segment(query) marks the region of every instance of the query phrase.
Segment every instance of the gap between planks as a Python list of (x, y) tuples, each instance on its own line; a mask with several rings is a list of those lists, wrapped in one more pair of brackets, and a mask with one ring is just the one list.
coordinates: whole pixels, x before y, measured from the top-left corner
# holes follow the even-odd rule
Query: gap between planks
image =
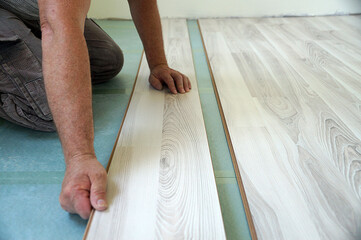
[(231, 156), (232, 162), (235, 170), (237, 182), (238, 184), (247, 220), (252, 240), (258, 240), (252, 216), (249, 206), (246, 193), (244, 188), (242, 179), (239, 170), (232, 142), (230, 136), (227, 124), (225, 120), (224, 112), (221, 104), (216, 84), (215, 83), (213, 72), (210, 64), (208, 54), (205, 45), (203, 36), (199, 22), (197, 19), (197, 23), (201, 37), (202, 41), (203, 48), (206, 56), (208, 68), (209, 69), (213, 87), (216, 98), (219, 111), (221, 116), (223, 127), (225, 132), (228, 145)]

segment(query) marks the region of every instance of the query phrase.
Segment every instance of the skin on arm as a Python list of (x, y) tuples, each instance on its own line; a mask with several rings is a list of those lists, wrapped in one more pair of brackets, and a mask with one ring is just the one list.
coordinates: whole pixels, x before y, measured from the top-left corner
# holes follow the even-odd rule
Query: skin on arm
[(176, 94), (177, 92), (182, 93), (188, 92), (191, 88), (191, 84), (187, 76), (177, 71), (172, 69), (168, 66), (164, 51), (161, 23), (156, 0), (128, 0), (133, 20), (135, 24), (143, 44), (148, 62), (151, 72), (149, 79), (150, 84), (155, 88), (159, 90), (163, 89), (163, 84), (166, 84), (172, 93)]
[(38, 0), (42, 33), (43, 73), (48, 102), (52, 113), (63, 148), (66, 166), (66, 171), (59, 200), (62, 207), (68, 212), (77, 213), (84, 219), (89, 217), (92, 206), (98, 210), (106, 210), (106, 171), (96, 158), (93, 145), (94, 137), (92, 109), (92, 101), (90, 68), (88, 52), (83, 33), (86, 15), (90, 4), (90, 0), (80, 0), (76, 1), (68, 0)]

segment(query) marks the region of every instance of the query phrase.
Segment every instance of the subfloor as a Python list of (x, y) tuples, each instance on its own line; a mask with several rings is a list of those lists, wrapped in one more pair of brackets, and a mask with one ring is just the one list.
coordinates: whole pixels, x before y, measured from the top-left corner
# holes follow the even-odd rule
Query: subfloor
[[(0, 204), (0, 240), (25, 239), (69, 239), (82, 239), (87, 222), (76, 215), (69, 214), (61, 209), (58, 200), (65, 168), (60, 143), (56, 133), (42, 133), (22, 128), (0, 119)], [(238, 186), (218, 108), (197, 23), (195, 20), (189, 20), (188, 25), (198, 86), (217, 185), (226, 233), (228, 239), (250, 239), (250, 234)], [(142, 46), (133, 23), (129, 21), (116, 21), (100, 20), (96, 22), (121, 46), (125, 57), (125, 65), (120, 74), (108, 83), (93, 86), (93, 99), (95, 134), (95, 147), (98, 160), (105, 166), (107, 165), (131, 92), (142, 54)]]

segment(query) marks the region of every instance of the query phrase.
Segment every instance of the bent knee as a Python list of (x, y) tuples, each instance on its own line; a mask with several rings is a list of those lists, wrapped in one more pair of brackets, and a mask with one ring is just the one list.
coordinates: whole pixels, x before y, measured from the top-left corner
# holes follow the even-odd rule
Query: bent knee
[(56, 127), (53, 120), (51, 115), (44, 117), (43, 115), (39, 114), (30, 106), (31, 104), (24, 99), (16, 95), (3, 93), (4, 94), (0, 94), (0, 117), (9, 121), (17, 125), (36, 130), (41, 131), (48, 132), (52, 132), (56, 131)]
[(92, 78), (93, 83), (100, 83), (109, 80), (117, 75), (121, 70), (124, 64), (124, 56), (122, 51), (118, 45), (114, 42), (102, 42), (99, 46), (92, 49), (89, 49), (90, 57), (91, 72)]

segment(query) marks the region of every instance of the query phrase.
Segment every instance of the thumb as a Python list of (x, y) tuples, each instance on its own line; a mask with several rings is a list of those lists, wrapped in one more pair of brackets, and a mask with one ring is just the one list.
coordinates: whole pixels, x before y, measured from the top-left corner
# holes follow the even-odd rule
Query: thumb
[(163, 86), (159, 79), (158, 79), (152, 75), (150, 75), (149, 80), (149, 81), (152, 86), (153, 87), (158, 90), (162, 90), (163, 88)]
[(90, 197), (91, 205), (97, 210), (104, 210), (107, 208), (106, 193), (107, 179), (107, 175), (105, 174), (97, 174), (97, 175), (90, 177), (91, 183)]

